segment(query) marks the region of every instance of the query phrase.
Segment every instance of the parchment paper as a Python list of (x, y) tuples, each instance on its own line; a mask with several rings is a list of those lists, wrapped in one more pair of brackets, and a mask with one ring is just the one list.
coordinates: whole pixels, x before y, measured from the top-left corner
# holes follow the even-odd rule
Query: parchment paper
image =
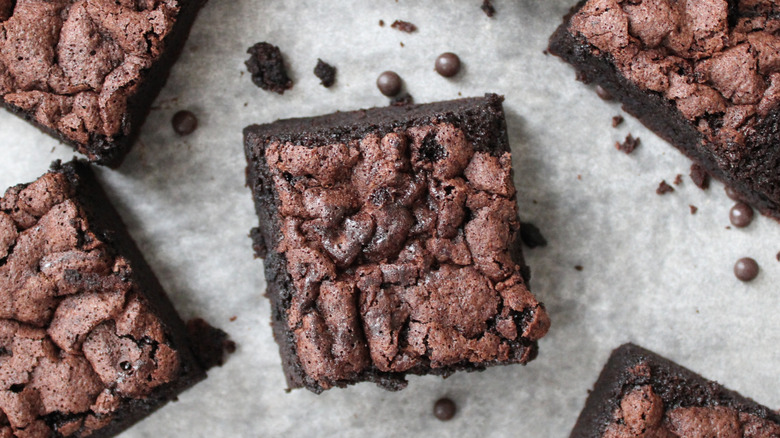
[[(617, 103), (605, 103), (575, 79), (573, 70), (554, 57), (543, 55), (547, 39), (575, 0), (495, 0), (496, 18), (488, 19), (479, 8), (481, 0), (286, 0), (210, 0), (198, 19), (183, 54), (144, 127), (141, 139), (118, 172), (101, 168), (99, 175), (133, 235), (183, 317), (201, 316), (228, 331), (240, 347), (224, 367), (212, 370), (208, 379), (123, 435), (127, 437), (386, 437), (397, 436), (508, 437), (567, 437), (610, 351), (627, 340), (638, 343), (774, 408), (779, 406), (780, 293), (776, 285), (780, 272), (780, 224), (761, 216), (746, 230), (727, 229), (730, 202), (717, 182), (707, 192), (697, 189), (688, 177), (689, 161), (630, 117), (617, 130), (611, 127), (612, 116), (622, 113)], [(249, 124), (387, 104), (373, 82), (386, 68), (397, 71), (418, 103), (496, 92), (504, 94), (522, 219), (538, 224), (550, 245), (525, 252), (532, 271), (531, 289), (546, 303), (554, 325), (540, 343), (540, 356), (527, 366), (496, 367), (480, 373), (459, 373), (445, 380), (437, 377), (411, 377), (408, 389), (393, 394), (368, 383), (315, 395), (303, 389), (287, 393), (277, 348), (272, 338), (261, 260), (254, 259), (247, 231), (257, 223), (249, 191), (245, 186), (241, 128)], [(0, 188), (35, 179), (57, 158), (69, 159), (73, 152), (5, 111), (0, 112)], [(278, 44), (285, 54), (296, 86), (281, 96), (257, 89), (244, 72), (245, 49), (259, 40)], [(450, 81), (433, 71), (435, 56), (446, 51), (458, 52), (465, 66), (461, 74)], [(201, 126), (190, 136), (178, 137), (169, 125), (173, 112), (186, 108), (196, 112)], [(732, 266), (742, 256), (753, 256), (763, 269), (756, 281), (745, 285), (734, 278)], [(452, 422), (440, 422), (431, 415), (433, 401), (444, 395), (455, 399), (459, 410)], [(312, 73), (318, 57), (338, 67), (337, 85), (326, 90)], [(612, 146), (629, 132), (641, 138), (641, 146), (628, 157)], [(677, 174), (685, 175), (674, 193), (659, 197), (654, 191), (662, 179), (671, 184)], [(413, 22), (420, 30), (410, 35), (388, 27), (396, 18)]]

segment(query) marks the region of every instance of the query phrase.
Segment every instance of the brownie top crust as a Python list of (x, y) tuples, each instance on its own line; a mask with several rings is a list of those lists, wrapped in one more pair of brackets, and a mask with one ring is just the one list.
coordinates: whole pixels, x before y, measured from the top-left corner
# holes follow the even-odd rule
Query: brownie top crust
[(105, 243), (106, 236), (96, 234), (76, 196), (74, 186), (66, 173), (51, 171), (29, 185), (20, 185), (8, 189), (0, 201), (0, 387), (0, 437), (23, 436), (86, 436), (110, 423), (123, 402), (145, 398), (156, 388), (177, 378), (181, 368), (179, 352), (170, 347), (167, 330), (131, 278), (132, 266)]
[[(457, 365), (528, 361), (529, 357), (516, 357), (518, 345), (525, 345), (542, 337), (549, 329), (549, 319), (543, 307), (527, 289), (520, 265), (513, 256), (520, 228), (511, 169), (511, 157), (508, 150), (477, 148), (459, 125), (432, 118), (423, 123), (383, 131), (367, 128), (360, 137), (334, 141), (321, 141), (333, 137), (322, 132), (302, 134), (297, 140), (271, 139), (263, 152), (277, 195), (282, 238), (274, 250), (284, 255), (295, 288), (286, 316), (302, 369), (324, 389), (371, 369), (393, 373)], [(519, 349), (529, 355), (531, 349)]]
[[(162, 55), (164, 39), (172, 29), (180, 7), (176, 0), (0, 0), (0, 95), (5, 103), (33, 114), (34, 120), (45, 127), (61, 132), (68, 139), (82, 145), (94, 137), (112, 137), (125, 134), (128, 100), (141, 84), (142, 71), (149, 68)], [(89, 154), (80, 147), (79, 152)]]
[(721, 0), (588, 0), (570, 19), (569, 32), (588, 44), (592, 54), (608, 57), (623, 76), (643, 90), (662, 94), (709, 140), (720, 148), (719, 158), (736, 163), (740, 154), (734, 150), (746, 148), (747, 140), (766, 117), (777, 110), (780, 102), (780, 6), (772, 0), (733, 1)]

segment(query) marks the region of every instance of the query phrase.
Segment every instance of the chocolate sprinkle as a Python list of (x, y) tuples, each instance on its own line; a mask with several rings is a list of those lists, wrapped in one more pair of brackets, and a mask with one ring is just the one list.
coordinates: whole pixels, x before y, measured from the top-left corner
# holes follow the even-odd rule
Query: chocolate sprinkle
[(251, 75), (253, 83), (264, 90), (275, 92), (279, 94), (283, 94), (285, 90), (291, 89), (293, 85), (292, 81), (288, 76), (283, 61), (281, 52), (279, 48), (266, 42), (260, 42), (249, 48), (247, 52), (251, 56), (245, 63)]
[(696, 186), (705, 191), (709, 186), (710, 177), (705, 169), (699, 165), (694, 163), (691, 167), (690, 173), (690, 177)]
[(734, 266), (734, 273), (736, 277), (740, 280), (744, 282), (748, 282), (754, 280), (757, 276), (759, 272), (759, 267), (757, 263), (754, 259), (747, 257), (738, 260)]
[(408, 33), (412, 33), (418, 30), (417, 26), (412, 23), (400, 20), (395, 20), (390, 27), (397, 30)]
[(435, 69), (441, 76), (449, 78), (457, 75), (460, 70), (461, 63), (459, 56), (449, 51), (438, 56), (435, 62)]
[(640, 144), (640, 138), (635, 138), (629, 133), (622, 144), (618, 142), (615, 143), (615, 148), (627, 154), (631, 154)]
[(538, 247), (544, 247), (547, 245), (547, 241), (542, 234), (537, 226), (532, 223), (528, 222), (521, 222), (520, 233), (522, 242), (528, 247), (532, 249)]
[(732, 225), (739, 228), (743, 228), (748, 226), (752, 222), (754, 215), (753, 209), (747, 204), (742, 202), (739, 202), (730, 209), (729, 218)]
[(659, 195), (664, 195), (671, 192), (674, 192), (674, 188), (668, 184), (667, 184), (665, 180), (663, 180), (659, 185), (657, 189), (656, 188), (656, 193)]
[(455, 415), (457, 411), (457, 407), (454, 401), (450, 399), (445, 397), (440, 399), (435, 402), (433, 409), (433, 413), (436, 418), (442, 421), (447, 421), (452, 419)]
[(321, 80), (321, 85), (327, 88), (331, 87), (335, 83), (336, 73), (336, 68), (318, 58), (318, 61), (314, 71), (315, 76)]
[(615, 128), (616, 128), (624, 122), (624, 117), (621, 115), (617, 115), (612, 118), (612, 127)]
[(377, 86), (381, 93), (386, 96), (391, 97), (395, 96), (399, 94), (402, 88), (402, 81), (400, 77), (397, 73), (390, 71), (384, 71), (378, 78), (376, 82)]
[(198, 125), (198, 119), (191, 111), (183, 110), (174, 114), (171, 121), (173, 129), (178, 135), (182, 136), (189, 135), (197, 129)]
[(483, 2), (481, 8), (482, 10), (487, 16), (492, 18), (495, 14), (496, 11), (491, 2), (491, 0), (483, 0)]

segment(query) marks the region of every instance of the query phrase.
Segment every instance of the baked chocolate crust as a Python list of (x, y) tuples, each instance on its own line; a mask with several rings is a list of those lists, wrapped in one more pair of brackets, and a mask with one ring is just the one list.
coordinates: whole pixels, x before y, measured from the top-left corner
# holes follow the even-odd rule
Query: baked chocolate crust
[(0, 56), (0, 104), (48, 134), (69, 145), (93, 162), (115, 168), (119, 166), (134, 142), (155, 98), (167, 80), (171, 68), (181, 52), (195, 18), (206, 0), (130, 0), (119, 2), (108, 1), (64, 0), (42, 2), (20, 0), (12, 2), (7, 14), (0, 10), (0, 26), (3, 30), (0, 45), (5, 56)]
[[(545, 310), (525, 288), (528, 271), (522, 259), (510, 157), (500, 96), (488, 95), (484, 97), (428, 104), (369, 109), (312, 118), (281, 120), (267, 125), (250, 126), (244, 130), (248, 185), (252, 190), (260, 226), (251, 232), (257, 256), (264, 257), (268, 294), (272, 302), (272, 323), (289, 388), (305, 387), (315, 392), (363, 381), (373, 381), (387, 389), (396, 390), (405, 387), (404, 374), (431, 374), (448, 375), (457, 370), (480, 370), (490, 365), (528, 362), (536, 356), (537, 342), (550, 325)], [(394, 184), (411, 184), (409, 178), (434, 181), (436, 171), (441, 178), (469, 179), (471, 185), (453, 183), (446, 192), (469, 190), (473, 199), (490, 195), (501, 205), (511, 206), (507, 226), (505, 254), (508, 271), (489, 281), (480, 269), (490, 271), (486, 264), (480, 265), (478, 252), (473, 263), (462, 225), (479, 216), (478, 207), (465, 218), (445, 220), (442, 208), (433, 213), (439, 219), (437, 231), (424, 231), (419, 219), (410, 213), (416, 194), (407, 200)], [(444, 315), (431, 310), (429, 300), (450, 299), (435, 293), (419, 302), (409, 298), (410, 290), (446, 272), (440, 290), (447, 290), (448, 275), (470, 283), (467, 300), (482, 300), (460, 317)], [(353, 195), (321, 201), (325, 213), (297, 213), (289, 210), (301, 207), (283, 179), (322, 187), (315, 190), (363, 192), (356, 206)], [(460, 332), (452, 332), (454, 348), (466, 342), (460, 333), (466, 333), (472, 341), (472, 361), (460, 350), (444, 352), (426, 338), (427, 351), (412, 354), (415, 330), (432, 330), (432, 337), (456, 326)], [(434, 234), (447, 238), (436, 241), (449, 248), (447, 257), (432, 246), (419, 245), (419, 254), (438, 253), (437, 263), (416, 265), (410, 248)], [(522, 311), (503, 307), (494, 288), (498, 283), (522, 292), (528, 301)], [(324, 277), (307, 267), (317, 288), (309, 300), (299, 266), (326, 266)], [(472, 188), (488, 180), (479, 176), (495, 171), (491, 194)], [(313, 155), (324, 154), (311, 163), (338, 163), (332, 168), (302, 163)], [(476, 343), (493, 338), (501, 352)], [(397, 304), (397, 312), (389, 312), (381, 303), (389, 300)], [(499, 324), (512, 340), (495, 335)], [(349, 198), (341, 212), (330, 208)], [(441, 320), (461, 317), (448, 328)], [(349, 234), (339, 237), (327, 233), (342, 229)], [(411, 192), (426, 193), (427, 182)], [(430, 170), (446, 162), (450, 170)], [(476, 314), (482, 312), (490, 316), (483, 323)], [(336, 351), (333, 358), (321, 351)], [(457, 314), (457, 305), (447, 314)], [(304, 256), (313, 257), (301, 265)]]
[[(55, 162), (51, 171), (33, 183), (10, 188), (2, 199), (1, 209), (3, 260), (2, 339), (0, 359), (4, 373), (0, 390), (0, 433), (14, 434), (22, 430), (35, 436), (111, 437), (126, 429), (177, 396), (182, 391), (205, 377), (205, 372), (194, 356), (182, 322), (86, 163), (74, 161), (63, 165)], [(28, 371), (26, 363), (38, 363)], [(37, 263), (40, 271), (29, 268)]]
[[(679, 421), (681, 416), (693, 413), (701, 415), (704, 410), (715, 409), (731, 413), (736, 418), (750, 419), (754, 427), (766, 433), (780, 431), (780, 415), (748, 398), (728, 389), (654, 353), (632, 344), (625, 344), (613, 351), (593, 388), (571, 434), (570, 438), (600, 438), (604, 436), (620, 437), (633, 435), (607, 434), (607, 429), (623, 421), (616, 421), (616, 413), (620, 411), (622, 401), (633, 392), (644, 389), (653, 392), (663, 404), (662, 412), (655, 413), (667, 417), (672, 413), (673, 422), (666, 418), (667, 426)], [(691, 422), (700, 427), (707, 427), (707, 421)], [(761, 435), (749, 435), (744, 436), (778, 436), (773, 434)], [(634, 403), (632, 407), (642, 406), (642, 403)], [(651, 415), (642, 415), (643, 421)], [(743, 436), (726, 434), (721, 436)], [(763, 423), (763, 430), (758, 425)], [(655, 436), (668, 436), (660, 434)]]
[[(780, 109), (777, 104), (775, 58), (754, 48), (765, 43), (760, 38), (769, 39), (768, 46), (777, 43), (778, 8), (771, 2), (713, 0), (690, 14), (699, 14), (699, 19), (719, 23), (711, 29), (701, 29), (702, 35), (694, 34), (690, 47), (678, 48), (680, 37), (674, 27), (667, 23), (668, 17), (659, 18), (658, 9), (644, 15), (646, 5), (608, 0), (597, 2), (579, 1), (550, 39), (549, 52), (568, 62), (576, 69), (578, 80), (600, 86), (622, 103), (623, 108), (702, 167), (711, 175), (737, 191), (742, 198), (769, 216), (780, 219), (780, 152), (774, 146), (780, 139)], [(576, 17), (587, 7), (590, 14), (600, 7), (614, 11), (623, 8), (633, 8), (629, 23), (625, 29), (614, 33), (605, 24)], [(665, 0), (647, 1), (647, 9), (662, 8), (663, 14), (675, 12), (683, 2), (670, 3)], [(587, 36), (580, 32), (585, 26), (593, 26)], [(738, 67), (743, 58), (755, 60), (742, 66)], [(596, 28), (605, 25), (603, 35), (597, 35)]]

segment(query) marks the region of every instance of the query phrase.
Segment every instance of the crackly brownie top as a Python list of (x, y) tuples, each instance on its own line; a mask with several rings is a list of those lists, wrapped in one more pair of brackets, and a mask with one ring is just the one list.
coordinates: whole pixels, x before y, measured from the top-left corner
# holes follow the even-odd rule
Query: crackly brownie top
[(643, 90), (660, 93), (675, 104), (680, 113), (694, 124), (708, 138), (726, 149), (745, 144), (745, 139), (760, 120), (780, 104), (780, 7), (775, 0), (735, 1), (736, 9), (731, 9), (728, 0), (590, 0), (571, 18), (569, 31), (587, 40), (595, 54), (607, 54), (621, 73)]
[[(715, 405), (689, 406), (665, 406), (663, 401), (650, 384), (636, 385), (626, 392), (615, 409), (610, 423), (603, 434), (603, 438), (669, 438), (686, 437), (751, 438), (775, 438), (780, 436), (780, 425), (751, 413), (740, 411), (732, 407)], [(651, 379), (651, 367), (641, 362), (630, 371), (639, 378)]]
[(0, 437), (50, 436), (53, 430), (64, 436), (85, 436), (109, 423), (123, 400), (144, 398), (156, 387), (173, 379), (180, 369), (179, 354), (168, 345), (164, 327), (130, 279), (131, 269), (127, 260), (114, 254), (93, 232), (83, 211), (74, 197), (73, 187), (62, 173), (50, 172), (31, 184), (9, 188), (0, 201)]
[(294, 335), (298, 358), (306, 374), (324, 388), (371, 368), (386, 372), (403, 372), (414, 368), (502, 362), (526, 362), (531, 349), (525, 347), (545, 334), (550, 324), (545, 311), (526, 287), (518, 265), (511, 255), (519, 229), (510, 153), (478, 152), (456, 125), (434, 122), (381, 135), (369, 134), (358, 140), (311, 147), (275, 141), (264, 150), (279, 200), (279, 213), (283, 238), (276, 250), (284, 255), (295, 288), (287, 314), (287, 322)]
[(91, 136), (115, 136), (122, 132), (128, 99), (141, 84), (141, 71), (150, 67), (162, 54), (164, 37), (170, 32), (179, 10), (178, 0), (0, 0), (0, 96), (6, 103), (14, 105), (32, 113), (36, 121), (49, 128), (58, 130), (69, 139), (79, 143), (86, 143)]

